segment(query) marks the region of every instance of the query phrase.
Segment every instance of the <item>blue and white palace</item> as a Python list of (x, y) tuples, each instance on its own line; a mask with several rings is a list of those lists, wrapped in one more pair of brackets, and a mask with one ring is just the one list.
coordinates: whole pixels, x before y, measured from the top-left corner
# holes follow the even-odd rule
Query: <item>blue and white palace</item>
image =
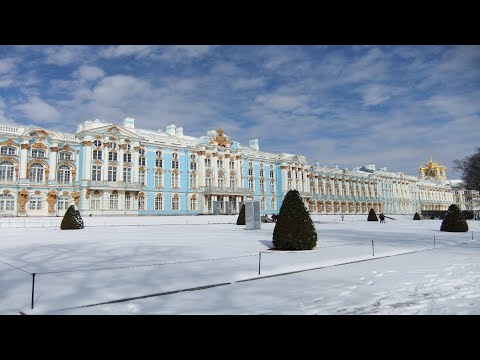
[(311, 214), (367, 214), (370, 208), (389, 214), (410, 214), (422, 210), (446, 210), (450, 204), (463, 201), (446, 180), (444, 167), (431, 160), (424, 166), (419, 168), (419, 177), (387, 172), (385, 168), (377, 170), (373, 164), (352, 170), (320, 167), (318, 163), (309, 164), (304, 156), (284, 153), (272, 153), (260, 151), (258, 139), (250, 140), (247, 147), (229, 138), (221, 129), (208, 131), (206, 135), (198, 138), (184, 135), (183, 129), (172, 123), (166, 127), (166, 131), (154, 131), (135, 128), (135, 119), (126, 117), (122, 125), (109, 123), (100, 120), (86, 121), (79, 125), (75, 135), (42, 129), (0, 125), (0, 216), (61, 216), (70, 205), (75, 204), (83, 215), (187, 215), (221, 213), (236, 214), (244, 200), (251, 199), (258, 200), (263, 214), (277, 213), (288, 190), (297, 188)]

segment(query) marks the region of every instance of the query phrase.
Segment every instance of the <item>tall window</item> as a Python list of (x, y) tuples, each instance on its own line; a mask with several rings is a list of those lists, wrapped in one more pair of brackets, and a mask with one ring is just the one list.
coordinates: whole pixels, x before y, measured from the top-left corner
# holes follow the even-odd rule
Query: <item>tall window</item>
[(211, 167), (211, 159), (209, 158), (205, 158), (205, 167)]
[(102, 160), (102, 156), (103, 154), (102, 150), (93, 150), (92, 155), (93, 160)]
[(146, 185), (145, 176), (145, 172), (144, 170), (140, 170), (139, 173), (139, 180), (140, 184), (145, 185)]
[(205, 184), (207, 187), (211, 187), (212, 185), (212, 178), (209, 176), (208, 175), (205, 179)]
[(58, 183), (63, 184), (69, 184), (71, 181), (71, 170), (68, 166), (64, 165), (63, 165), (59, 167), (57, 174), (57, 179)]
[(190, 210), (196, 210), (197, 206), (196, 204), (197, 204), (196, 198), (194, 197), (193, 196), (190, 200)]
[(100, 196), (96, 195), (94, 195), (90, 197), (90, 209), (95, 210), (99, 210), (100, 208)]
[(248, 174), (249, 176), (253, 176), (253, 168), (249, 168), (248, 170)]
[(30, 168), (30, 182), (35, 183), (40, 183), (44, 181), (44, 170), (43, 165), (38, 163), (34, 163)]
[(128, 183), (132, 182), (132, 169), (129, 167), (124, 167), (123, 170), (123, 181), (128, 182)]
[(109, 154), (109, 161), (117, 161), (117, 152), (113, 151), (110, 151)]
[(219, 177), (218, 180), (218, 185), (219, 187), (223, 187), (224, 181), (223, 177)]
[(111, 194), (109, 197), (109, 209), (118, 209), (118, 201), (119, 199), (118, 194)]
[(265, 206), (266, 204), (265, 197), (262, 197), (260, 203), (260, 208), (261, 210), (265, 210), (266, 206)]
[(272, 168), (270, 171), (270, 178), (274, 178), (274, 171)]
[(158, 168), (163, 168), (163, 160), (161, 159), (156, 159), (155, 162), (155, 166)]
[(115, 166), (109, 166), (108, 169), (108, 181), (117, 181), (117, 167)]
[(33, 149), (31, 153), (32, 158), (33, 157), (43, 158), (47, 157), (45, 155), (45, 151), (43, 150)]
[(132, 154), (128, 153), (124, 153), (124, 160), (123, 158), (124, 163), (131, 163), (132, 161)]
[(14, 166), (13, 162), (5, 161), (0, 163), (0, 181), (10, 182), (14, 180)]
[(197, 175), (193, 173), (191, 173), (190, 176), (190, 188), (196, 188), (197, 186)]
[(102, 144), (102, 142), (98, 140), (95, 140), (93, 143), (95, 147), (100, 147)]
[(264, 169), (262, 168), (260, 168), (259, 175), (260, 177), (264, 177)]
[(138, 199), (138, 210), (145, 210), (145, 197), (143, 196), (139, 196)]
[(222, 168), (223, 166), (223, 160), (217, 160), (217, 166), (218, 168)]
[(229, 168), (230, 170), (234, 170), (235, 166), (235, 165), (234, 161), (230, 161), (229, 164)]
[(263, 180), (261, 180), (259, 184), (260, 186), (260, 192), (263, 193), (265, 192), (265, 184)]
[(191, 162), (190, 165), (190, 170), (197, 170), (197, 166), (196, 162)]
[(174, 197), (172, 199), (172, 210), (176, 211), (179, 210), (180, 210), (179, 205), (179, 198), (174, 195)]
[(178, 169), (179, 167), (179, 161), (177, 159), (173, 159), (171, 163), (171, 168), (174, 169)]
[(254, 183), (253, 179), (249, 179), (248, 182), (248, 186), (250, 191), (251, 189), (253, 192), (254, 188)]
[(29, 209), (32, 210), (40, 210), (42, 209), (42, 205), (43, 199), (42, 201), (42, 196), (38, 195), (34, 195), (30, 197), (29, 202)]
[(235, 178), (234, 176), (230, 176), (230, 188), (232, 188), (232, 189), (236, 187)]
[(140, 157), (139, 160), (139, 165), (141, 166), (145, 166), (146, 162), (146, 158), (144, 157)]
[(73, 157), (72, 153), (68, 152), (63, 152), (63, 151), (59, 153), (59, 159), (62, 160), (72, 160), (73, 158)]
[(3, 194), (1, 195), (0, 196), (0, 211), (3, 211), (14, 210), (15, 206), (15, 202), (14, 197), (12, 194)]
[(271, 193), (275, 193), (275, 182), (276, 181), (272, 180), (270, 182), (270, 191)]
[(163, 210), (163, 197), (161, 195), (157, 195), (155, 198), (155, 204), (154, 202), (155, 210), (159, 211)]
[(276, 210), (275, 202), (275, 198), (273, 196), (271, 199), (270, 206), (270, 210)]
[(70, 205), (70, 197), (68, 196), (59, 196), (58, 199), (57, 204), (58, 210), (67, 210)]
[(156, 171), (154, 177), (154, 186), (158, 188), (160, 188), (164, 186), (163, 177), (163, 173), (159, 171)]
[(131, 208), (131, 195), (125, 195), (125, 210), (130, 210)]
[(0, 151), (0, 155), (15, 155), (16, 153), (16, 149), (12, 147), (7, 147), (3, 146), (5, 147), (1, 147)]
[(179, 186), (179, 178), (177, 173), (172, 173), (171, 176), (171, 187), (174, 188), (178, 188)]
[(102, 175), (102, 166), (100, 165), (93, 165), (92, 168), (92, 180), (95, 181), (101, 181)]

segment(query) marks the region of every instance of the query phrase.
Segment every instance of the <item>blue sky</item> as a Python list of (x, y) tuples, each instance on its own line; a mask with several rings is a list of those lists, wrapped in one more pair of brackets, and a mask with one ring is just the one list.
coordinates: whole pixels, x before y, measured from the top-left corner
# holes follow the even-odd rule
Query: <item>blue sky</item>
[(453, 170), (452, 161), (471, 154), (480, 143), (480, 46), (230, 46), (188, 45), (174, 46), (126, 45), (104, 46), (0, 46), (0, 123), (39, 126), (74, 133), (79, 122), (96, 118), (120, 124), (125, 116), (134, 116), (137, 127), (163, 130), (172, 121), (184, 128), (185, 135), (196, 136), (205, 135), (207, 130), (221, 127), (230, 138), (246, 145), (249, 139), (259, 138), (260, 148), (265, 151), (297, 153), (307, 156), (307, 160), (329, 166), (337, 163), (342, 169), (371, 163), (416, 176), (419, 162), (431, 156), (447, 165), (447, 178), (459, 178), (460, 174)]

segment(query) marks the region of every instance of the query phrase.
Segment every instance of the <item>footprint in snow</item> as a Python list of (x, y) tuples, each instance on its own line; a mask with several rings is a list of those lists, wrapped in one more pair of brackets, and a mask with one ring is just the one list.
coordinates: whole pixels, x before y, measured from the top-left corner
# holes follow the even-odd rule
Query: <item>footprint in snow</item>
[(370, 281), (366, 284), (371, 285), (375, 284), (374, 283), (374, 281)]

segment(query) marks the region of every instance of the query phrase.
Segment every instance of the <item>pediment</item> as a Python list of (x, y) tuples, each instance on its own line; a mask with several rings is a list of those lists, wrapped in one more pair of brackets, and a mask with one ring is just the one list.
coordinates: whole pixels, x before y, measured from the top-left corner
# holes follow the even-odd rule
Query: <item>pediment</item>
[(122, 126), (115, 124), (110, 124), (108, 125), (86, 130), (81, 132), (83, 134), (90, 134), (94, 136), (97, 135), (101, 135), (104, 137), (109, 136), (107, 137), (126, 138), (138, 140), (142, 138), (135, 133), (128, 130)]

